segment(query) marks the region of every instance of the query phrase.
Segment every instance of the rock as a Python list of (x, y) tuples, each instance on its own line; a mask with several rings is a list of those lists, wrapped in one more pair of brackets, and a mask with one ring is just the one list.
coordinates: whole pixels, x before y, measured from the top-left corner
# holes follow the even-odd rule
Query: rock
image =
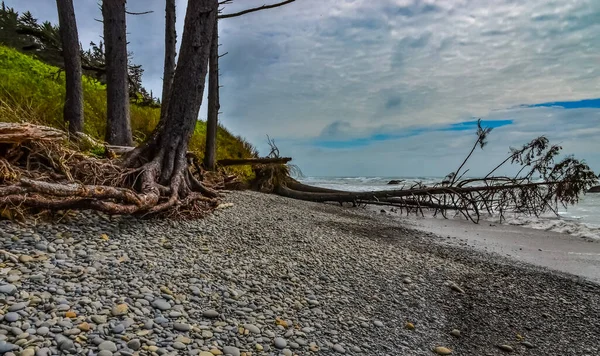
[(209, 318), (216, 318), (220, 315), (219, 314), (217, 311), (213, 310), (207, 310), (203, 312), (203, 316)]
[(20, 319), (20, 315), (18, 313), (14, 312), (8, 312), (8, 313), (4, 315), (4, 321), (9, 322), (14, 322)]
[(527, 348), (535, 348), (535, 346), (531, 343), (527, 341), (522, 341), (521, 344), (522, 345), (526, 347)]
[(112, 356), (113, 354), (114, 353), (108, 350), (100, 350), (102, 351), (98, 352), (97, 356)]
[(455, 283), (451, 283), (453, 284), (450, 284), (450, 288), (455, 291), (459, 293), (463, 294), (466, 292), (456, 284)]
[(511, 346), (506, 344), (501, 344), (503, 345), (497, 345), (497, 347), (501, 350), (505, 352), (509, 352), (509, 353), (514, 351), (512, 347)]
[(213, 332), (209, 330), (203, 330), (201, 334), (203, 338), (208, 339), (213, 337)]
[(284, 338), (278, 337), (274, 339), (274, 343), (275, 347), (279, 349), (283, 349), (287, 346), (287, 342)]
[(414, 324), (410, 322), (408, 322), (405, 324), (405, 328), (409, 330), (414, 330), (415, 328)]
[(114, 352), (118, 351), (117, 350), (117, 347), (115, 343), (111, 341), (104, 341), (98, 345), (98, 349), (102, 351), (103, 350)]
[(107, 320), (106, 316), (100, 315), (93, 315), (89, 318), (96, 324), (103, 324), (107, 322)]
[(412, 282), (411, 278), (407, 277), (403, 279), (403, 283), (406, 284), (411, 284)]
[(174, 346), (172, 347), (178, 350), (182, 350), (186, 349), (186, 345), (184, 343), (177, 341), (175, 342), (174, 342), (172, 346)]
[(460, 331), (458, 329), (454, 329), (450, 332), (450, 336), (451, 335), (455, 337), (460, 337)]
[(34, 259), (32, 256), (26, 255), (20, 255), (19, 257), (19, 261), (23, 263), (29, 263), (35, 260)]
[(1, 294), (14, 295), (17, 291), (17, 287), (11, 284), (7, 284), (5, 285), (1, 285), (0, 288), (0, 292)]
[(402, 180), (391, 180), (386, 184), (391, 185), (398, 185), (404, 181)]
[(227, 346), (223, 347), (223, 353), (227, 355), (228, 354), (232, 356), (240, 356), (240, 350), (236, 347), (230, 346)]
[(49, 332), (49, 328), (47, 327), (42, 326), (36, 330), (36, 334), (42, 336), (44, 336), (48, 334)]
[(181, 323), (174, 323), (173, 326), (174, 329), (178, 331), (185, 332), (191, 330), (191, 326), (189, 324)]
[(135, 351), (137, 351), (141, 346), (141, 341), (138, 339), (134, 339), (127, 342), (127, 347)]
[(197, 356), (214, 356), (213, 353), (206, 351), (201, 351), (199, 355)]
[(433, 352), (439, 355), (448, 355), (452, 354), (452, 350), (449, 349), (445, 347), (440, 346), (433, 348)]
[(113, 316), (119, 316), (126, 315), (128, 311), (128, 305), (123, 303), (115, 306), (112, 308), (111, 312)]
[(19, 356), (34, 356), (35, 354), (35, 350), (32, 348), (28, 348), (20, 352)]
[(0, 354), (4, 354), (17, 349), (19, 348), (18, 346), (11, 343), (5, 342), (7, 341), (0, 340)]
[(25, 308), (29, 305), (29, 301), (25, 302), (16, 303), (10, 306), (8, 309), (9, 312), (15, 312), (21, 310)]
[(381, 321), (377, 320), (376, 320), (372, 323), (376, 326), (379, 327), (383, 327), (384, 325)]
[(250, 324), (245, 324), (244, 327), (246, 329), (253, 333), (258, 334), (262, 333), (261, 332), (260, 330), (257, 326)]
[(73, 341), (61, 335), (56, 339), (57, 345), (59, 350), (63, 351), (67, 351), (67, 352), (75, 350), (75, 347)]
[(339, 353), (344, 353), (346, 352), (344, 348), (340, 345), (339, 344), (336, 344), (333, 346), (333, 350)]

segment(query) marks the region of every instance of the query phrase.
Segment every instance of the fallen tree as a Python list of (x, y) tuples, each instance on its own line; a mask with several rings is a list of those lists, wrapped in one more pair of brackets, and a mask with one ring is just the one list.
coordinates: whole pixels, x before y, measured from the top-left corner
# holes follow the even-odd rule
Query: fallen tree
[[(400, 189), (361, 192), (348, 192), (305, 185), (291, 178), (287, 167), (262, 166), (256, 168), (259, 190), (270, 191), (289, 198), (318, 202), (350, 203), (354, 205), (382, 205), (424, 215), (424, 210), (433, 210), (434, 215), (441, 214), (445, 217), (448, 211), (454, 211), (474, 222), (478, 222), (482, 214), (498, 215), (503, 220), (507, 212), (515, 212), (538, 216), (549, 211), (558, 215), (558, 207), (571, 205), (577, 203), (579, 197), (598, 182), (598, 176), (583, 162), (569, 156), (556, 163), (562, 147), (550, 144), (548, 139), (544, 136), (537, 138), (520, 148), (511, 148), (510, 154), (483, 178), (463, 178), (468, 171), (464, 168), (477, 147), (483, 148), (491, 129), (482, 127), (479, 120), (477, 132), (477, 139), (470, 152), (455, 172), (449, 174), (442, 182), (429, 186), (417, 182), (410, 186), (403, 185)], [(495, 172), (511, 163), (521, 167), (515, 176), (492, 176)], [(278, 157), (278, 149), (271, 149), (274, 157)]]

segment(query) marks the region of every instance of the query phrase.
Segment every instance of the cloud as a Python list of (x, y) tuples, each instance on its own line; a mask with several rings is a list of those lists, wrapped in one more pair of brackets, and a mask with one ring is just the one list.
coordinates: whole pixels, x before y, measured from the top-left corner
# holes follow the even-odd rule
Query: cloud
[[(483, 1), (475, 0), (342, 0), (338, 1), (300, 0), (289, 5), (220, 22), (221, 53), (230, 52), (222, 60), (221, 122), (236, 133), (245, 136), (266, 153), (265, 133), (275, 138), (284, 154), (293, 156), (305, 171), (314, 174), (360, 175), (447, 173), (472, 143), (473, 135), (463, 123), (477, 117), (493, 121), (509, 120), (512, 124), (495, 128), (485, 152), (491, 159), (482, 159), (481, 166), (506, 153), (509, 145), (520, 145), (538, 135), (547, 134), (562, 144), (566, 150), (581, 156), (600, 170), (597, 138), (599, 105), (583, 101), (598, 96), (600, 40), (600, 0), (580, 0)], [(130, 48), (145, 69), (144, 83), (157, 94), (161, 88), (163, 35), (163, 2), (156, 0), (131, 4), (132, 10), (155, 10), (153, 15), (128, 18)], [(76, 7), (82, 38), (99, 38), (101, 26), (92, 19), (100, 17), (95, 0), (77, 0)], [(23, 10), (25, 6), (37, 16), (52, 20), (56, 18), (52, 4), (41, 0), (20, 1), (8, 0), (7, 4)], [(226, 6), (225, 13), (264, 4), (264, 0), (244, 0)], [(342, 147), (316, 147), (315, 141), (358, 142)], [(180, 35), (186, 1), (178, 0), (178, 22)]]

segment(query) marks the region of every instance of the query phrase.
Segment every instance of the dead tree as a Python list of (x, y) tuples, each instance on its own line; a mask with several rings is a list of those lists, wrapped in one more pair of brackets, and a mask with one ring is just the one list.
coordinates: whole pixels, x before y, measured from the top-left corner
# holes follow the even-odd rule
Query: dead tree
[[(216, 165), (216, 146), (218, 127), (218, 116), (220, 108), (219, 88), (219, 67), (218, 40), (218, 22), (214, 30), (210, 57), (209, 62), (209, 90), (208, 95), (207, 126), (205, 148), (204, 165), (207, 170), (214, 170)], [(296, 0), (288, 0), (282, 2), (270, 5), (265, 5), (258, 7), (244, 10), (239, 12), (228, 14), (220, 14), (217, 19), (223, 19), (237, 17), (247, 14), (259, 11), (279, 7), (293, 2)], [(221, 5), (231, 3), (231, 0), (225, 0), (220, 3)]]
[[(479, 120), (477, 131), (477, 139), (472, 149), (456, 171), (449, 174), (442, 182), (429, 186), (418, 183), (392, 190), (360, 192), (348, 192), (309, 186), (290, 178), (286, 166), (268, 165), (255, 168), (257, 177), (263, 181), (258, 184), (260, 190), (274, 192), (280, 195), (296, 199), (320, 202), (352, 203), (354, 205), (387, 205), (410, 212), (423, 214), (423, 210), (430, 210), (445, 217), (448, 211), (455, 211), (474, 222), (478, 222), (483, 213), (499, 217), (501, 221), (507, 213), (514, 212), (537, 216), (546, 212), (558, 213), (558, 207), (575, 204), (581, 195), (587, 191), (598, 182), (598, 176), (584, 163), (572, 157), (555, 162), (562, 148), (556, 145), (551, 145), (546, 137), (539, 137), (520, 148), (511, 148), (510, 155), (482, 178), (462, 178), (468, 170), (462, 171), (478, 146), (483, 148), (491, 129), (482, 127)], [(512, 177), (491, 175), (507, 164), (516, 164), (521, 167), (516, 175)]]
[(82, 73), (82, 65), (81, 61), (79, 40), (75, 14), (72, 0), (57, 0), (60, 34), (62, 45), (62, 55), (64, 60), (64, 64), (66, 80), (66, 93), (64, 109), (64, 119), (68, 126), (69, 132), (74, 133), (82, 132), (84, 123)]
[(126, 0), (102, 0), (102, 6), (105, 52), (105, 63), (107, 87), (107, 123), (105, 140), (110, 144), (125, 146), (130, 146), (133, 144), (129, 114), (128, 68), (126, 33)]
[(164, 60), (163, 83), (161, 106), (161, 114), (160, 119), (163, 120), (167, 112), (169, 97), (171, 93), (171, 88), (175, 71), (176, 47), (176, 9), (175, 0), (166, 0), (165, 13), (165, 56)]

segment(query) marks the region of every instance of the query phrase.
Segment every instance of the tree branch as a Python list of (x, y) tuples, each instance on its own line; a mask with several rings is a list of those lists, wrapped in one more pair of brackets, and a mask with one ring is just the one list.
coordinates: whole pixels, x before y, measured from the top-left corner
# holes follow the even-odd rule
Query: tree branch
[(222, 19), (236, 17), (244, 15), (250, 13), (262, 10), (269, 9), (282, 6), (291, 3), (295, 1), (296, 0), (287, 0), (282, 2), (270, 5), (265, 5), (255, 8), (253, 8), (245, 10), (235, 13), (220, 15), (219, 14), (218, 19)]

